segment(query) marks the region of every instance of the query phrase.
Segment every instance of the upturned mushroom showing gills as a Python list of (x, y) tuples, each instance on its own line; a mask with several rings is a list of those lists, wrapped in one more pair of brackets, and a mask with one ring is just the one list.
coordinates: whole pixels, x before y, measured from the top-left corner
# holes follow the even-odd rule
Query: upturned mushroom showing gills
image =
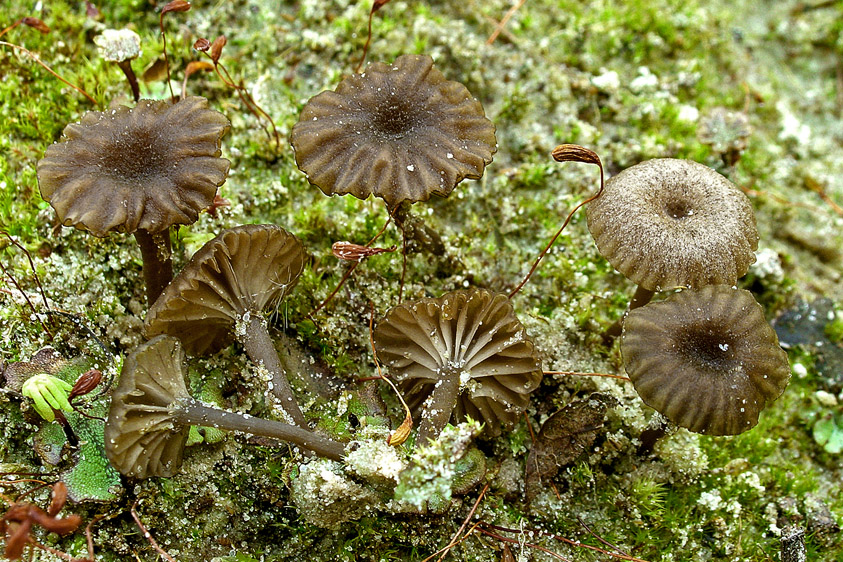
[(305, 426), (306, 422), (295, 399), (271, 338), (268, 333), (263, 311), (274, 307), (290, 292), (304, 268), (307, 258), (304, 248), (297, 238), (282, 228), (274, 225), (244, 225), (227, 230), (208, 242), (197, 252), (149, 310), (145, 323), (147, 336), (166, 334), (180, 338), (188, 353), (196, 355), (212, 353), (227, 345), (234, 337), (242, 344), (251, 360), (264, 366), (272, 376), (271, 390), (296, 425)]
[(760, 411), (782, 394), (789, 380), (790, 374), (786, 353), (780, 347), (775, 332), (765, 319), (762, 308), (748, 291), (724, 285), (710, 285), (697, 290), (688, 289), (629, 312), (624, 324), (620, 347), (625, 369), (643, 401), (678, 425), (695, 432), (713, 435), (731, 435), (741, 433), (757, 425)]
[(119, 383), (113, 394), (108, 418), (105, 427), (105, 450), (110, 463), (122, 474), (135, 478), (166, 477), (174, 475), (180, 468), (190, 425), (198, 425), (243, 432), (286, 441), (329, 459), (340, 460), (344, 449), (343, 444), (299, 427), (209, 407), (191, 398), (186, 387), (184, 367), (184, 353), (177, 339), (166, 336), (159, 336), (140, 346), (127, 356), (122, 369)]
[(363, 73), (347, 77), (332, 91), (324, 91), (308, 101), (290, 135), (297, 163), (311, 183), (319, 187), (326, 195), (347, 194), (363, 199), (372, 194), (385, 200), (389, 208), (393, 209), (403, 202), (425, 201), (433, 194), (447, 196), (461, 180), (480, 178), (497, 148), (494, 125), (485, 116), (482, 106), (461, 83), (447, 80), (433, 65), (433, 58), (422, 55), (402, 55), (392, 64), (377, 63), (369, 65)]
[(528, 405), (530, 393), (538, 387), (542, 378), (541, 360), (506, 296), (485, 290), (476, 289), (448, 293), (437, 299), (428, 298), (417, 301), (403, 303), (389, 310), (374, 332), (375, 347), (379, 358), (394, 372), (405, 399), (421, 423), (419, 427), (419, 438), (423, 444), (428, 438), (436, 438), (452, 417), (461, 422), (468, 416), (485, 424), (484, 433), (491, 436), (499, 434), (501, 424), (511, 424)]
[(64, 128), (63, 140), (49, 147), (36, 167), (41, 196), (52, 205), (63, 225), (76, 227), (101, 237), (113, 231), (134, 233), (142, 253), (148, 302), (152, 303), (172, 278), (169, 230), (172, 225), (194, 223), (200, 211), (211, 206), (218, 187), (225, 181), (230, 162), (220, 156), (221, 139), (231, 126), (224, 115), (209, 108), (207, 100), (200, 97), (189, 97), (178, 102), (142, 100), (133, 108), (122, 106), (102, 112), (92, 111), (85, 113), (80, 121)]
[(734, 284), (755, 260), (758, 238), (754, 214), (749, 199), (726, 178), (704, 165), (691, 161), (675, 159), (653, 159), (628, 168), (607, 181), (603, 194), (587, 206), (587, 223), (599, 251), (616, 269), (639, 286), (630, 308), (646, 304), (655, 292), (681, 286), (696, 287), (713, 284)]

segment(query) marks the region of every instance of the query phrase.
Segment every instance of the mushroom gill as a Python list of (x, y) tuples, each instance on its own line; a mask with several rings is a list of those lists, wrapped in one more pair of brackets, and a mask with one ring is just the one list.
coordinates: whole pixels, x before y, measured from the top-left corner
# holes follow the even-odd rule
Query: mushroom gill
[(541, 362), (533, 344), (517, 317), (509, 300), (503, 295), (480, 289), (447, 293), (438, 299), (428, 298), (395, 306), (380, 320), (374, 333), (375, 347), (381, 360), (394, 372), (405, 399), (421, 422), (419, 429), (419, 439), (435, 438), (452, 417), (462, 420), (469, 416), (485, 424), (484, 433), (493, 436), (499, 434), (501, 424), (511, 424), (528, 405), (530, 393), (538, 387), (542, 378)]
[(748, 291), (724, 285), (710, 285), (697, 290), (688, 289), (629, 312), (624, 322), (620, 348), (625, 369), (642, 400), (676, 424), (695, 432), (717, 435), (737, 434), (756, 426), (761, 409), (781, 395), (789, 381), (790, 373), (786, 354), (779, 345), (776, 334), (766, 320), (762, 309)]
[(432, 193), (446, 197), (462, 179), (479, 179), (496, 150), (495, 127), (485, 116), (482, 106), (461, 83), (447, 80), (433, 65), (432, 57), (421, 55), (402, 55), (392, 64), (377, 63), (369, 65), (363, 73), (347, 77), (332, 91), (324, 91), (308, 101), (290, 135), (299, 168), (306, 173), (309, 181), (320, 188), (326, 195), (347, 194), (363, 199), (373, 194), (384, 199), (391, 210), (402, 203), (428, 200)]

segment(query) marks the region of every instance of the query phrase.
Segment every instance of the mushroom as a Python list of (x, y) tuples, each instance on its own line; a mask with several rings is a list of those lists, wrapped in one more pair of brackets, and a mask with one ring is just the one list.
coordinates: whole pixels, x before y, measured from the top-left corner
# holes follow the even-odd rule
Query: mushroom
[(247, 433), (287, 441), (329, 459), (340, 460), (344, 450), (343, 444), (296, 426), (209, 407), (193, 399), (189, 394), (185, 382), (184, 353), (177, 339), (166, 336), (158, 336), (137, 348), (126, 357), (118, 386), (114, 391), (105, 430), (105, 448), (107, 457), (114, 468), (125, 475), (138, 478), (174, 476), (181, 465), (190, 425), (197, 425)]
[(587, 224), (600, 252), (618, 271), (638, 285), (630, 308), (642, 306), (650, 300), (655, 292), (679, 286), (698, 287), (713, 284), (734, 284), (755, 260), (758, 238), (754, 214), (749, 199), (726, 178), (706, 166), (692, 161), (675, 159), (653, 159), (632, 166), (607, 181), (602, 195), (587, 206)]
[(495, 127), (485, 116), (482, 106), (461, 83), (447, 80), (433, 65), (433, 58), (422, 55), (402, 55), (392, 64), (377, 63), (369, 65), (364, 73), (347, 77), (332, 91), (322, 92), (309, 100), (291, 134), (297, 164), (311, 183), (319, 187), (326, 195), (347, 194), (363, 199), (373, 194), (384, 199), (391, 211), (403, 202), (426, 201), (433, 193), (446, 197), (464, 178), (479, 179), (496, 150)]
[(137, 79), (130, 62), (141, 54), (140, 41), (139, 35), (130, 29), (105, 29), (102, 33), (94, 38), (99, 54), (105, 61), (116, 62), (126, 77), (131, 89), (134, 101), (138, 103), (140, 95)]
[(189, 354), (200, 355), (215, 352), (229, 343), (233, 336), (242, 344), (251, 360), (264, 366), (272, 374), (271, 390), (297, 425), (306, 426), (306, 422), (296, 402), (273, 342), (268, 333), (263, 311), (276, 306), (291, 290), (304, 268), (307, 256), (300, 240), (282, 228), (272, 225), (244, 225), (227, 230), (208, 242), (197, 252), (149, 310), (145, 323), (147, 336), (167, 334), (180, 338)]
[(374, 341), (378, 356), (394, 371), (406, 401), (420, 420), (419, 439), (436, 438), (452, 416), (461, 421), (468, 416), (485, 423), (484, 432), (492, 437), (500, 433), (500, 424), (512, 424), (528, 404), (530, 393), (538, 387), (542, 378), (541, 362), (534, 346), (514, 312), (512, 305), (506, 296), (481, 289), (450, 292), (437, 299), (429, 298), (403, 303), (390, 309), (374, 331)]
[(695, 432), (717, 435), (738, 434), (755, 426), (761, 409), (781, 395), (789, 381), (790, 373), (786, 354), (780, 347), (775, 332), (765, 319), (762, 308), (748, 291), (724, 285), (711, 285), (696, 289), (686, 289), (667, 298), (629, 312), (624, 322), (620, 347), (625, 369), (642, 400), (676, 424)]
[(141, 100), (134, 109), (122, 106), (102, 112), (92, 111), (85, 113), (80, 122), (66, 126), (63, 140), (49, 147), (36, 167), (41, 196), (52, 205), (63, 225), (79, 228), (101, 237), (113, 231), (133, 233), (141, 249), (148, 301), (152, 303), (172, 278), (169, 229), (173, 225), (194, 223), (200, 211), (212, 205), (218, 187), (225, 181), (230, 162), (220, 156), (221, 139), (230, 127), (228, 119), (220, 113), (208, 108), (208, 101), (200, 97), (190, 97), (173, 104), (166, 101)]

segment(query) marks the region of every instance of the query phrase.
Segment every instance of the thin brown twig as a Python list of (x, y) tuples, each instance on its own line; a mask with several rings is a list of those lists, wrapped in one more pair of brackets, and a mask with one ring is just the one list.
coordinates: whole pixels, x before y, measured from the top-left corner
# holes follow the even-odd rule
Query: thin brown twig
[(81, 94), (98, 107), (99, 105), (95, 99), (80, 87), (73, 84), (58, 74), (54, 71), (36, 55), (24, 47), (4, 41), (0, 41), (0, 45), (7, 46), (24, 52), (32, 58), (37, 63), (58, 79)]
[(629, 554), (618, 547), (614, 544), (601, 537), (588, 526), (582, 519), (578, 514), (576, 517), (581, 526), (585, 528), (587, 532), (597, 539), (599, 541), (610, 548), (614, 549), (617, 552), (629, 556)]
[(476, 526), (476, 524), (463, 538), (458, 539), (459, 536), (463, 531), (473, 516), (489, 487), (489, 483), (486, 483), (480, 493), (477, 499), (474, 503), (469, 513), (458, 530), (446, 546), (421, 561), (424, 562), (428, 562), (438, 555), (441, 554), (437, 562), (441, 562), (452, 548), (464, 540)]
[[(353, 272), (362, 261), (363, 260), (353, 262), (341, 279), (336, 287), (321, 304), (308, 314), (307, 318), (312, 318), (325, 306), (330, 302)], [(393, 218), (392, 214), (390, 214), (388, 219), (383, 226), (378, 232), (364, 247), (370, 247), (383, 234)]]
[[(530, 530), (530, 532), (536, 533), (550, 537), (575, 547), (592, 550), (611, 557), (630, 562), (647, 562), (646, 560), (640, 559), (629, 555), (610, 552), (595, 546), (585, 544), (581, 542), (572, 540), (546, 531), (538, 530)], [(485, 526), (496, 530), (523, 535), (525, 531), (518, 529), (513, 529), (487, 523), (483, 523), (480, 527)]]
[(0, 260), (0, 268), (22, 295), (33, 314), (38, 320), (42, 327), (42, 328), (51, 340), (53, 339), (53, 335), (40, 316), (26, 293), (16, 280), (6, 268)]
[(373, 301), (370, 301), (370, 314), (369, 327), (370, 343), (374, 361), (378, 374), (378, 378), (386, 382), (396, 394), (405, 411), (405, 417), (402, 423), (387, 439), (387, 444), (396, 446), (400, 445), (406, 441), (413, 426), (412, 414), (410, 409), (396, 386), (391, 380), (384, 376), (378, 358), (374, 340), (373, 329), (375, 305)]
[(136, 508), (140, 500), (141, 499), (136, 499), (130, 510), (131, 515), (143, 534), (150, 544), (156, 551), (160, 555), (170, 562), (176, 562), (169, 554), (160, 547), (140, 519), (139, 515), (137, 513)]
[(615, 374), (601, 373), (590, 373), (567, 371), (543, 371), (543, 374), (548, 375), (561, 375), (582, 376), (601, 377), (614, 378), (628, 382), (632, 381), (628, 377), (620, 375)]
[(477, 527), (477, 531), (505, 543), (516, 544), (523, 547), (524, 546), (536, 549), (565, 562), (572, 562), (570, 559), (552, 551), (549, 549), (533, 543), (528, 543), (509, 538), (492, 532), (480, 525)]
[(508, 10), (486, 42), (487, 45), (491, 45), (502, 31), (508, 22), (518, 9), (522, 7), (526, 0), (519, 0), (518, 3), (513, 6)]
[(6, 231), (0, 231), (4, 235), (8, 238), (10, 242), (24, 253), (27, 258), (31, 269), (33, 273), (33, 277), (41, 295), (45, 307), (49, 312), (50, 308), (47, 298), (36, 269), (30, 252), (21, 244), (16, 240)]
[(552, 157), (559, 162), (565, 162), (572, 161), (597, 165), (600, 171), (600, 188), (594, 195), (576, 205), (570, 212), (560, 228), (537, 258), (526, 276), (514, 290), (508, 296), (511, 300), (528, 281), (539, 265), (541, 261), (570, 222), (577, 210), (600, 197), (604, 189), (604, 171), (601, 159), (595, 152), (578, 145), (564, 144), (556, 147), (552, 152)]

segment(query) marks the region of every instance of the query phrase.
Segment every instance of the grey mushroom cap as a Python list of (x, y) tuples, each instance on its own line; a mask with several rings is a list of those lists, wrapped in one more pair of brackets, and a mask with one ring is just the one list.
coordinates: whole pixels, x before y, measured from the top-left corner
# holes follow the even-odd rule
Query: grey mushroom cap
[(153, 233), (165, 231), (172, 225), (194, 223), (200, 212), (210, 206), (219, 187), (225, 180), (231, 163), (220, 156), (221, 137), (229, 130), (230, 123), (224, 115), (208, 107), (208, 101), (200, 97), (188, 97), (174, 104), (167, 101), (142, 100), (133, 108), (122, 106), (104, 111), (88, 111), (80, 121), (65, 128), (62, 141), (51, 145), (36, 166), (41, 196), (53, 206), (62, 224), (86, 230), (97, 236), (103, 236), (112, 231), (133, 233), (140, 229)]
[(249, 322), (248, 315), (256, 315), (273, 306), (285, 297), (295, 285), (306, 264), (307, 255), (301, 241), (284, 229), (274, 225), (245, 225), (226, 230), (203, 246), (169, 285), (149, 310), (146, 320), (146, 332), (149, 337), (161, 334), (168, 334), (179, 338), (188, 352), (197, 355), (215, 352), (230, 343), (236, 322)]
[(482, 106), (461, 83), (447, 80), (433, 65), (433, 58), (422, 55), (402, 55), (392, 64), (376, 63), (369, 65), (362, 74), (355, 74), (344, 79), (334, 91), (324, 91), (308, 101), (290, 135), (297, 163), (311, 183), (319, 187), (326, 195), (347, 194), (363, 199), (372, 194), (383, 199), (391, 209), (403, 202), (425, 201), (433, 194), (447, 196), (461, 180), (480, 178), (497, 148), (494, 125), (485, 116)]
[(188, 437), (189, 426), (177, 424), (174, 420), (172, 406), (180, 401), (190, 399), (183, 370), (184, 354), (177, 339), (160, 336), (140, 346), (125, 358), (118, 385), (114, 391), (104, 434), (106, 455), (112, 465), (123, 474), (134, 478), (165, 477), (174, 475), (181, 466), (185, 444)]
[(450, 292), (439, 298), (427, 298), (393, 307), (378, 324), (374, 334), (375, 346), (379, 358), (393, 372), (405, 399), (417, 417), (430, 405), (425, 403), (446, 378), (456, 377), (453, 415), (446, 411), (444, 421), (451, 417), (461, 422), (468, 416), (485, 424), (484, 433), (491, 436), (499, 434), (501, 424), (512, 424), (528, 405), (530, 393), (538, 387), (543, 375), (540, 358), (531, 340), (515, 314), (509, 299), (504, 295), (480, 289)]
[(710, 285), (697, 290), (688, 289), (629, 312), (624, 322), (620, 348), (625, 369), (643, 401), (678, 425), (695, 432), (717, 435), (738, 434), (755, 426), (762, 409), (781, 395), (790, 378), (787, 356), (780, 346), (775, 332), (765, 319), (762, 308), (748, 291), (724, 285)]
[(754, 213), (749, 199), (725, 177), (704, 165), (691, 161), (675, 159), (653, 159), (630, 167), (607, 181), (604, 193), (587, 207), (588, 227), (600, 252), (617, 270), (643, 288), (653, 291), (660, 291), (679, 286), (699, 287), (711, 284), (734, 284), (755, 260), (758, 238)]

